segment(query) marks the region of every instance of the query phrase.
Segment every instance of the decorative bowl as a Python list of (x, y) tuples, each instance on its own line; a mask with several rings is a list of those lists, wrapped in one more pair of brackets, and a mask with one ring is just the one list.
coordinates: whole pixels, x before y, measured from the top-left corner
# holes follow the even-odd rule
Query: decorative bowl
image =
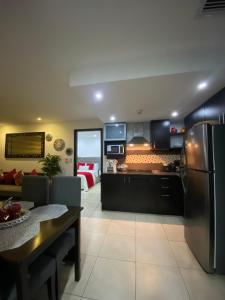
[(31, 213), (30, 211), (26, 209), (22, 209), (21, 211), (21, 215), (17, 218), (9, 221), (4, 222), (0, 222), (0, 229), (4, 229), (7, 228), (12, 227), (21, 223), (28, 219), (30, 217)]

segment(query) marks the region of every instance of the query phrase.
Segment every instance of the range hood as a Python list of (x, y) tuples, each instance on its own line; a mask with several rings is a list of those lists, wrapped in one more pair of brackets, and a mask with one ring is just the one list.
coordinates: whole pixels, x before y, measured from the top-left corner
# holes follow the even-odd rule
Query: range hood
[(127, 144), (130, 145), (136, 145), (145, 146), (150, 144), (150, 122), (139, 122), (137, 123), (128, 123), (127, 126)]
[(149, 144), (149, 142), (145, 137), (141, 136), (134, 136), (129, 142), (129, 144), (139, 145), (144, 144)]

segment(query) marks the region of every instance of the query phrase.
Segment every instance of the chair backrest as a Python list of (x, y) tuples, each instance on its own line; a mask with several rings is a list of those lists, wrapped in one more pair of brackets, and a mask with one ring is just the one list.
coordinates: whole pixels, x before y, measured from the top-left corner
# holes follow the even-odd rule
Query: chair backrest
[(31, 176), (25, 176), (23, 177), (22, 188), (22, 199), (23, 201), (27, 201), (34, 202), (35, 207), (39, 206), (46, 205), (49, 203), (49, 178), (46, 176), (33, 176), (29, 175)]
[(51, 203), (60, 204), (64, 204), (68, 206), (80, 206), (81, 204), (81, 181), (80, 177), (72, 176), (54, 176), (52, 179), (50, 194), (50, 201)]

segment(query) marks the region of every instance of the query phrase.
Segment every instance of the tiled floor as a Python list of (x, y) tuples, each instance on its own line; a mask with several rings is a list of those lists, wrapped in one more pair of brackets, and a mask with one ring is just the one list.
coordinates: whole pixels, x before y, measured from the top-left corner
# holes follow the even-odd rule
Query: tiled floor
[(84, 299), (105, 300), (210, 300), (225, 300), (225, 277), (210, 275), (203, 272), (184, 241), (183, 222), (181, 217), (164, 216), (101, 211), (99, 184), (87, 193), (82, 193), (82, 205), (84, 209), (82, 213), (82, 237), (81, 241), (82, 263), (82, 276), (79, 283), (74, 282), (74, 276), (73, 267), (68, 265), (62, 265), (62, 278), (63, 300), (80, 300)]

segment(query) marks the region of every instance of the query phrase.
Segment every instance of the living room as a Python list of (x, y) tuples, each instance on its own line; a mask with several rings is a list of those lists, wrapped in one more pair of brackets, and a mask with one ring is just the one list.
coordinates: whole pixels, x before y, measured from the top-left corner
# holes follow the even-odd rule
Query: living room
[[(0, 103), (0, 200), (0, 254), (0, 299), (105, 300), (221, 300), (225, 299), (224, 217), (225, 135), (225, 8), (223, 0), (156, 0), (66, 0), (36, 0), (6, 1), (0, 2)], [(90, 138), (80, 152), (79, 133), (90, 132), (83, 139)], [(55, 172), (44, 166), (49, 157), (56, 159)], [(92, 155), (97, 135), (101, 144)], [(94, 183), (88, 186), (88, 173)], [(7, 190), (8, 181), (12, 188)]]

